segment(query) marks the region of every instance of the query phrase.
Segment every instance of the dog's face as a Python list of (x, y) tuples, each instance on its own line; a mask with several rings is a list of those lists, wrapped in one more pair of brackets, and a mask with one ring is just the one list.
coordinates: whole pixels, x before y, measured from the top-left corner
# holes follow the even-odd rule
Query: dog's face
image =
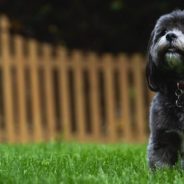
[(150, 54), (152, 58), (153, 61), (157, 66), (161, 64), (166, 65), (168, 64), (171, 68), (172, 67), (182, 64), (184, 65), (184, 11), (176, 11), (169, 14), (165, 15), (160, 18), (157, 22), (155, 27), (152, 33), (152, 39), (150, 47)]
[(156, 90), (157, 86), (156, 83), (159, 78), (158, 68), (162, 68), (164, 70), (175, 73), (179, 75), (184, 74), (184, 11), (178, 10), (173, 12), (169, 14), (164, 15), (159, 18), (152, 32), (149, 48), (149, 60), (147, 68), (147, 76), (149, 85), (153, 90), (158, 91)]

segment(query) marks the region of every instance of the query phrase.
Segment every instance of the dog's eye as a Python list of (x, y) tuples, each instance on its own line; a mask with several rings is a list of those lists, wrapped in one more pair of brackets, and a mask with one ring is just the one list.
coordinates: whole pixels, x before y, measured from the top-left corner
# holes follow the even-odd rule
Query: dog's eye
[(167, 30), (165, 29), (163, 30), (161, 30), (159, 35), (162, 36), (166, 34)]
[(155, 36), (154, 42), (157, 42), (160, 38), (166, 34), (167, 30), (165, 29), (161, 30), (158, 30)]

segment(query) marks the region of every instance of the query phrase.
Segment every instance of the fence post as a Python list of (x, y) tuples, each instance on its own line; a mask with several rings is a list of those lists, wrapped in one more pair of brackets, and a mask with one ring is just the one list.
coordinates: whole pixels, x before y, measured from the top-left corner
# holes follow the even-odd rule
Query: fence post
[(63, 135), (66, 140), (70, 140), (72, 138), (71, 125), (71, 112), (70, 107), (69, 86), (69, 82), (67, 73), (68, 71), (67, 65), (68, 59), (66, 51), (67, 50), (61, 47), (58, 47), (57, 50), (57, 61), (59, 64), (59, 88), (60, 98), (61, 112), (61, 116), (62, 120), (61, 121), (63, 129)]
[(26, 105), (25, 96), (26, 92), (25, 87), (25, 72), (24, 74), (25, 68), (25, 58), (23, 50), (23, 41), (22, 37), (18, 36), (16, 36), (15, 39), (15, 46), (16, 44), (15, 50), (15, 54), (17, 70), (17, 81), (18, 85), (17, 89), (18, 89), (19, 110), (19, 114), (20, 136), (20, 141), (23, 143), (27, 142), (29, 139), (28, 123), (26, 115), (27, 114), (26, 109)]
[(2, 59), (3, 80), (3, 85), (4, 99), (5, 117), (6, 126), (7, 134), (7, 138), (8, 142), (12, 143), (15, 142), (16, 137), (15, 132), (13, 109), (13, 98), (12, 94), (13, 90), (12, 88), (11, 69), (11, 59), (10, 54), (11, 56), (10, 49), (10, 45), (9, 40), (10, 42), (9, 34), (9, 30), (10, 24), (9, 26), (9, 21), (6, 17), (2, 16), (0, 20), (1, 31), (1, 35)]
[(40, 93), (39, 87), (38, 70), (38, 65), (37, 44), (35, 40), (29, 40), (28, 44), (29, 48), (29, 56), (31, 79), (31, 85), (32, 103), (33, 121), (33, 128), (34, 140), (37, 141), (42, 141), (43, 139), (43, 132), (41, 121), (40, 97), (39, 91)]
[(145, 111), (145, 104), (143, 86), (143, 73), (144, 75), (143, 68), (143, 58), (138, 54), (137, 54), (133, 56), (132, 61), (132, 65), (131, 65), (133, 72), (134, 81), (136, 97), (135, 100), (135, 112), (136, 116), (137, 130), (137, 134), (139, 141), (144, 142), (146, 139), (145, 124), (146, 126)]
[(130, 106), (129, 89), (129, 80), (128, 76), (129, 70), (128, 63), (128, 59), (125, 55), (121, 54), (118, 58), (119, 66), (118, 71), (119, 69), (119, 80), (120, 92), (121, 108), (122, 112), (121, 112), (123, 117), (122, 120), (122, 124), (121, 124), (123, 131), (123, 136), (124, 140), (128, 142), (132, 142), (133, 138), (132, 131), (130, 115), (131, 116), (130, 110)]
[(55, 127), (56, 123), (55, 114), (54, 95), (53, 90), (52, 70), (52, 66), (53, 62), (51, 55), (51, 49), (49, 45), (48, 44), (44, 44), (43, 46), (42, 44), (43, 50), (43, 58), (45, 73), (44, 71), (45, 77), (45, 84), (46, 102), (46, 108), (47, 112), (46, 116), (47, 116), (48, 127), (48, 131), (49, 139), (54, 139), (55, 137)]
[(115, 104), (114, 99), (115, 97), (113, 83), (113, 57), (110, 55), (108, 54), (104, 56), (102, 60), (104, 64), (104, 74), (105, 90), (106, 112), (107, 123), (107, 127), (108, 137), (110, 141), (114, 142), (116, 139), (117, 134), (116, 130), (117, 126), (115, 119)]

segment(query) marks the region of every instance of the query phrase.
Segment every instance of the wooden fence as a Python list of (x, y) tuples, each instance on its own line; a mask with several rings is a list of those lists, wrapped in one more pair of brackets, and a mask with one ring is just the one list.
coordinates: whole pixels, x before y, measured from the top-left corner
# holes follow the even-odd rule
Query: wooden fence
[(0, 141), (12, 143), (18, 142), (22, 143), (29, 142), (38, 142), (56, 139), (63, 140), (69, 140), (101, 142), (145, 142), (148, 132), (148, 125), (147, 118), (149, 101), (152, 95), (148, 90), (146, 86), (144, 74), (145, 66), (145, 58), (138, 54), (128, 57), (124, 54), (120, 54), (115, 57), (110, 54), (106, 54), (99, 56), (93, 53), (86, 54), (76, 51), (68, 53), (66, 49), (61, 47), (54, 47), (47, 44), (39, 43), (33, 39), (27, 39), (17, 35), (11, 35), (9, 32), (10, 22), (5, 16), (0, 17), (0, 121)]

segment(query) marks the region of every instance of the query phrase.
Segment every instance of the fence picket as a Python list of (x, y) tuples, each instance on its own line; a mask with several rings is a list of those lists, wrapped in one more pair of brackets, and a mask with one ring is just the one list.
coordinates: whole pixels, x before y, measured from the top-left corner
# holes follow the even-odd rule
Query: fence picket
[(115, 111), (114, 93), (113, 80), (113, 64), (112, 66), (113, 59), (111, 55), (105, 55), (103, 59), (103, 61), (105, 64), (103, 70), (104, 74), (105, 92), (105, 97), (106, 105), (105, 103), (106, 109), (106, 113), (107, 125), (107, 129), (108, 137), (113, 143), (116, 139), (116, 127), (115, 114), (114, 110)]
[(118, 69), (119, 69), (119, 80), (120, 94), (121, 106), (122, 104), (121, 111), (122, 111), (121, 113), (123, 117), (121, 122), (121, 126), (123, 131), (123, 137), (125, 142), (132, 142), (133, 140), (133, 138), (131, 124), (130, 115), (131, 117), (130, 108), (130, 104), (129, 91), (129, 87), (128, 70), (129, 70), (128, 63), (128, 59), (125, 55), (121, 55), (118, 57), (118, 61), (120, 65)]
[(85, 123), (84, 100), (84, 95), (83, 81), (84, 83), (82, 76), (82, 62), (84, 62), (83, 58), (80, 52), (76, 51), (73, 53), (72, 60), (74, 67), (74, 76), (75, 94), (75, 107), (76, 115), (77, 129), (78, 127), (77, 133), (80, 140), (84, 140), (85, 136)]
[(37, 49), (37, 44), (35, 40), (29, 40), (29, 58), (28, 58), (30, 66), (31, 81), (31, 85), (32, 103), (33, 121), (34, 128), (33, 129), (33, 139), (36, 141), (42, 141), (43, 139), (43, 131), (41, 123), (41, 112), (39, 92), (40, 92), (39, 87), (38, 70), (38, 66)]
[(134, 77), (136, 98), (135, 103), (135, 112), (136, 116), (137, 130), (137, 134), (139, 141), (145, 141), (146, 136), (145, 131), (145, 127), (146, 123), (145, 114), (144, 98), (143, 89), (143, 66), (142, 68), (143, 62), (143, 58), (139, 55), (135, 55), (132, 59), (132, 64), (131, 66), (134, 73)]
[(16, 141), (15, 128), (13, 110), (13, 99), (12, 93), (13, 91), (12, 86), (11, 71), (11, 67), (10, 63), (11, 61), (10, 44), (10, 40), (8, 30), (10, 25), (8, 19), (5, 17), (1, 17), (1, 28), (2, 32), (1, 33), (2, 51), (2, 62), (3, 78), (4, 82), (3, 83), (4, 101), (5, 115), (6, 126), (7, 136), (7, 141), (11, 143), (12, 143)]
[(86, 62), (89, 62), (89, 72), (90, 88), (90, 103), (91, 117), (92, 127), (93, 135), (95, 140), (99, 140), (101, 138), (100, 133), (100, 111), (99, 106), (100, 108), (99, 99), (100, 99), (99, 96), (98, 75), (98, 71), (97, 64), (99, 60), (95, 54), (92, 54), (88, 55), (88, 61)]
[(51, 49), (49, 45), (48, 44), (44, 44), (43, 47), (43, 58), (45, 73), (44, 71), (45, 77), (45, 84), (46, 102), (46, 106), (47, 114), (46, 112), (48, 127), (48, 136), (50, 140), (54, 139), (56, 135), (55, 134), (55, 125), (56, 121), (55, 114), (54, 95), (53, 91), (54, 87), (53, 89), (52, 69), (53, 69), (52, 64), (53, 62), (51, 54)]
[(15, 51), (15, 56), (17, 64), (16, 66), (17, 68), (17, 77), (18, 89), (19, 111), (19, 117), (20, 135), (20, 142), (24, 143), (27, 142), (28, 142), (29, 138), (28, 123), (26, 115), (26, 108), (25, 93), (26, 95), (25, 86), (25, 78), (24, 74), (25, 68), (25, 57), (23, 51), (23, 41), (21, 37), (20, 36), (16, 36), (15, 39), (15, 46), (16, 44)]
[(70, 104), (69, 89), (69, 83), (67, 74), (68, 70), (67, 65), (68, 60), (66, 51), (67, 50), (61, 47), (60, 47), (58, 48), (57, 49), (57, 59), (56, 59), (59, 64), (58, 71), (59, 69), (59, 88), (60, 98), (61, 114), (61, 119), (62, 117), (61, 123), (61, 127), (63, 127), (63, 129), (62, 131), (64, 135), (63, 135), (65, 140), (69, 140), (72, 139), (71, 124), (71, 112), (69, 104)]

